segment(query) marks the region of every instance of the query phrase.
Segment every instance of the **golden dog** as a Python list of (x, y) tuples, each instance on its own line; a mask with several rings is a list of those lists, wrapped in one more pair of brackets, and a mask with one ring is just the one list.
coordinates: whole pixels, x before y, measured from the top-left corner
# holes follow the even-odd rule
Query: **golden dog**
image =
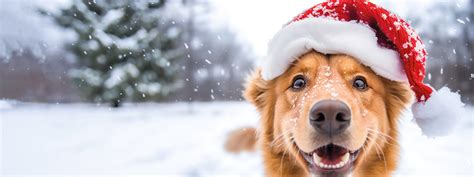
[(255, 105), (261, 116), (259, 128), (255, 129), (248, 128), (232, 132), (225, 148), (233, 153), (242, 150), (253, 150), (253, 146), (257, 144), (262, 151), (266, 176), (333, 176), (378, 177), (389, 176), (396, 169), (399, 149), (397, 138), (397, 121), (399, 116), (409, 103), (413, 97), (409, 87), (406, 83), (392, 81), (377, 75), (369, 68), (364, 66), (351, 56), (343, 55), (326, 55), (313, 51), (299, 58), (281, 76), (269, 81), (262, 80), (259, 69), (249, 78), (244, 95), (247, 100)]

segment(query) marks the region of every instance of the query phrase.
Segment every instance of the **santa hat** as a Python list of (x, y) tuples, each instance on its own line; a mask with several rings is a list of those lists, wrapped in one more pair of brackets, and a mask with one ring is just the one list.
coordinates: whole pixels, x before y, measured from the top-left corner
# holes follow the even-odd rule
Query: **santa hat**
[(355, 57), (363, 64), (369, 67), (379, 75), (393, 81), (408, 82), (416, 96), (417, 102), (412, 105), (412, 109), (415, 120), (426, 136), (440, 136), (445, 135), (454, 129), (455, 123), (460, 116), (464, 104), (460, 100), (460, 96), (445, 87), (437, 91), (423, 82), (425, 75), (425, 68), (426, 50), (420, 38), (407, 22), (383, 8), (365, 0), (328, 0), (305, 11), (297, 16), (277, 33), (269, 43), (267, 55), (262, 65), (262, 77), (266, 80), (271, 80), (282, 74), (297, 58), (311, 50), (315, 50), (325, 54), (345, 54)]

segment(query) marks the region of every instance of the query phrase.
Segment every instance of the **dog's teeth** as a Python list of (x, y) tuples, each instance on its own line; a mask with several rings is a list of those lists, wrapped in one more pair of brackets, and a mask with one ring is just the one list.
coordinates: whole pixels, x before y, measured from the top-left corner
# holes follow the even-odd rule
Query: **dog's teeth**
[(341, 163), (343, 163), (344, 166), (349, 160), (350, 158), (350, 153), (348, 152), (345, 154), (344, 155), (342, 158)]
[(315, 153), (314, 152), (313, 157), (314, 163), (318, 166), (322, 168), (329, 168), (329, 166), (325, 164), (323, 164), (321, 160), (322, 160), (321, 157), (320, 157)]
[(349, 162), (349, 159), (351, 159), (350, 153), (348, 152), (341, 157), (341, 161), (338, 164), (330, 165), (322, 163), (322, 158), (320, 157), (315, 153), (312, 154), (313, 160), (315, 165), (316, 165), (321, 168), (328, 169), (334, 169), (341, 168)]
[(315, 152), (313, 155), (313, 159), (316, 164), (320, 164), (321, 163), (321, 159)]

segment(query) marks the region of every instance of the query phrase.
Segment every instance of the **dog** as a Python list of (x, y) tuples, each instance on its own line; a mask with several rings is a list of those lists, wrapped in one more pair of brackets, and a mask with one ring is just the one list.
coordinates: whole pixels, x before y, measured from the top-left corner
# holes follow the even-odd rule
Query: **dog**
[(257, 128), (246, 128), (237, 130), (231, 133), (225, 147), (229, 152), (252, 151), (257, 147), (262, 151), (265, 175), (270, 177), (296, 176), (300, 177), (321, 176), (328, 176), (380, 177), (389, 176), (396, 169), (399, 156), (398, 131), (397, 121), (400, 115), (413, 100), (413, 95), (407, 83), (389, 80), (376, 74), (374, 71), (360, 63), (358, 59), (348, 55), (338, 54), (324, 55), (313, 50), (296, 59), (283, 74), (272, 80), (263, 80), (261, 74), (261, 69), (256, 69), (249, 77), (243, 94), (246, 100), (253, 104), (261, 115), (260, 124)]

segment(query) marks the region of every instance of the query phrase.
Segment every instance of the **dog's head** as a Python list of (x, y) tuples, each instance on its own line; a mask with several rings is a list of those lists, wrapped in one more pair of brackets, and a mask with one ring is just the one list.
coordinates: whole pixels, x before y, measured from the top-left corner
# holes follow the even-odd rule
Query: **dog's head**
[(246, 88), (245, 97), (256, 106), (262, 115), (262, 124), (260, 138), (264, 147), (270, 148), (273, 154), (288, 155), (293, 160), (281, 162), (282, 167), (287, 163), (291, 163), (308, 173), (324, 176), (342, 175), (347, 174), (363, 165), (363, 161), (383, 160), (378, 165), (388, 169), (395, 165), (387, 162), (387, 156), (397, 156), (389, 150), (396, 148), (396, 121), (400, 113), (411, 100), (411, 92), (406, 84), (391, 81), (375, 74), (371, 69), (360, 64), (355, 58), (345, 55), (325, 55), (315, 52), (310, 52), (297, 60), (280, 76), (270, 81), (263, 80), (258, 71), (251, 77)]

